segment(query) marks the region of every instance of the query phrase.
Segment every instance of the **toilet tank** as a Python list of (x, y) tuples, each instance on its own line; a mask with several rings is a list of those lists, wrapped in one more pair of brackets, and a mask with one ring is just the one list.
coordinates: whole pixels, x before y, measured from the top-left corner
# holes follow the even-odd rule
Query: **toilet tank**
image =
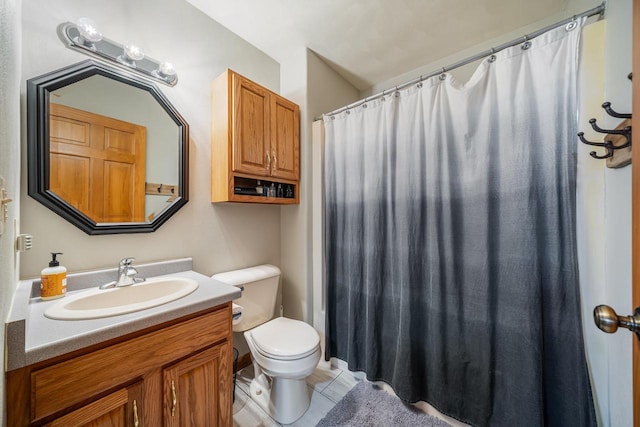
[(243, 288), (242, 297), (232, 302), (243, 307), (243, 314), (241, 322), (233, 326), (233, 332), (242, 332), (260, 325), (270, 320), (275, 317), (278, 297), (279, 283), (281, 272), (279, 268), (272, 265), (267, 264), (258, 266), (216, 274), (212, 278), (221, 282), (234, 286)]

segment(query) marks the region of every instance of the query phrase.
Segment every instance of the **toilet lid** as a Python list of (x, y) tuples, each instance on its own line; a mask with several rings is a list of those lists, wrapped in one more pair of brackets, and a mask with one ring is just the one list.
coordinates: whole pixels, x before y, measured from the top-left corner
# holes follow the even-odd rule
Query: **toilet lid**
[(251, 331), (251, 335), (258, 350), (266, 357), (283, 360), (302, 358), (314, 352), (318, 348), (320, 340), (319, 336), (313, 327), (304, 322), (283, 317), (279, 317), (255, 328)]

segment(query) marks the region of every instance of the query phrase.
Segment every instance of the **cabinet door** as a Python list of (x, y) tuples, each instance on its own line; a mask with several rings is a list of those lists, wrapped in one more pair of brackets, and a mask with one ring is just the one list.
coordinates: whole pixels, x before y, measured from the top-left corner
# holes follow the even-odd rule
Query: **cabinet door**
[(168, 427), (181, 426), (220, 427), (232, 425), (232, 384), (231, 345), (229, 341), (225, 341), (213, 347), (198, 353), (164, 370), (164, 425)]
[(144, 425), (142, 418), (143, 413), (141, 404), (142, 390), (142, 383), (136, 383), (134, 385), (121, 389), (70, 413), (54, 420), (46, 425), (48, 427), (136, 427)]
[(271, 175), (275, 177), (292, 180), (298, 180), (299, 176), (299, 108), (296, 104), (281, 97), (272, 95), (271, 110)]
[(233, 163), (233, 171), (265, 176), (269, 174), (270, 166), (270, 134), (269, 109), (270, 95), (269, 91), (243, 77), (233, 74)]

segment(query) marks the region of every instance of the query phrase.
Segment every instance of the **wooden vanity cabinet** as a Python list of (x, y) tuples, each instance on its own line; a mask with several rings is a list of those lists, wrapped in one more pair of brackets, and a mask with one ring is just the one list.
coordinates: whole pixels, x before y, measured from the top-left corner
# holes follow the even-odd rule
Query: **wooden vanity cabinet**
[(215, 308), (160, 325), (54, 359), (7, 372), (7, 423), (8, 427), (27, 426), (162, 426), (232, 426), (232, 359), (231, 304), (227, 303)]
[[(227, 70), (212, 82), (212, 117), (211, 202), (242, 202), (292, 204), (299, 201), (300, 122), (298, 105), (276, 94), (231, 70)], [(290, 197), (268, 197), (246, 194), (237, 194), (236, 187), (255, 188), (258, 180), (264, 183), (286, 186), (290, 186), (292, 193)]]

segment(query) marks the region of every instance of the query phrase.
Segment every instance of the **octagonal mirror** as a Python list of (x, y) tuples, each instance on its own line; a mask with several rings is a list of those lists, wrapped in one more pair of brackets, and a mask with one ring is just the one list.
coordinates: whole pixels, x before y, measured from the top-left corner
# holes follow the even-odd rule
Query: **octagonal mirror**
[(31, 79), (27, 81), (28, 185), (29, 195), (88, 234), (138, 233), (155, 231), (188, 201), (188, 124), (154, 84), (110, 66), (89, 60)]

